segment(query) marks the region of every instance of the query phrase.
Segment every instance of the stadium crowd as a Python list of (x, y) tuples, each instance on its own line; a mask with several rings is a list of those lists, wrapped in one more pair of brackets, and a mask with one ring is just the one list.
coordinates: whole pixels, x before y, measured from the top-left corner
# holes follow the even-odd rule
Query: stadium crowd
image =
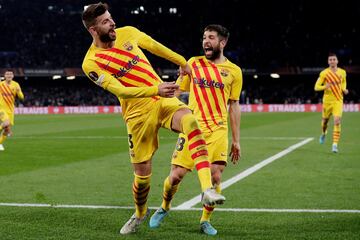
[[(113, 15), (119, 26), (128, 25), (136, 26), (153, 37), (186, 57), (201, 54), (200, 41), (199, 37), (204, 26), (214, 22), (227, 26), (231, 33), (230, 41), (227, 47), (226, 55), (236, 63), (245, 68), (259, 69), (265, 71), (279, 67), (320, 66), (326, 66), (326, 57), (329, 50), (334, 50), (338, 53), (342, 65), (360, 65), (359, 43), (360, 39), (360, 22), (352, 19), (357, 19), (360, 9), (358, 1), (351, 1), (337, 6), (337, 11), (347, 12), (346, 17), (336, 18), (330, 21), (325, 13), (333, 11), (331, 4), (323, 5), (317, 5), (309, 1), (301, 1), (281, 2), (281, 7), (271, 2), (257, 1), (244, 1), (232, 0), (224, 2), (211, 0), (204, 1), (218, 12), (203, 11), (203, 5), (196, 4), (191, 0), (178, 1), (172, 0), (165, 1), (157, 0), (129, 0), (117, 1), (109, 0)], [(90, 43), (86, 31), (82, 26), (80, 14), (88, 1), (53, 0), (41, 1), (0, 0), (0, 31), (5, 34), (0, 34), (0, 67), (43, 67), (48, 68), (71, 67), (80, 67), (84, 56)], [(157, 67), (169, 67), (169, 63), (157, 58), (149, 60)]]

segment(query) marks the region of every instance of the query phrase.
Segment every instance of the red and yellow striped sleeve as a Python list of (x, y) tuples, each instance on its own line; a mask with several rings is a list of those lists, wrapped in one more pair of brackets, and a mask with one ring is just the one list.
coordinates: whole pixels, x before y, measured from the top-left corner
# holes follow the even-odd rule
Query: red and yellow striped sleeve
[(123, 85), (108, 72), (98, 66), (93, 60), (85, 58), (82, 67), (84, 72), (88, 78), (92, 80), (96, 84), (107, 90), (112, 93), (118, 97), (123, 99), (128, 98), (133, 98), (150, 97), (158, 95), (158, 86), (140, 87), (126, 87)]

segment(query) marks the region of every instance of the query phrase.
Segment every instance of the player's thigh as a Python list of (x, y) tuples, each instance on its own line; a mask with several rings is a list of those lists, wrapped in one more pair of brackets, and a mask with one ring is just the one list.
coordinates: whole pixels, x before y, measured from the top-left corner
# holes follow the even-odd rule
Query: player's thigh
[(191, 171), (194, 169), (194, 161), (191, 157), (190, 150), (189, 152), (188, 145), (188, 141), (186, 136), (182, 133), (180, 133), (173, 153), (172, 158), (171, 164), (180, 166), (187, 169)]
[(161, 126), (170, 130), (174, 130), (172, 128), (172, 123), (174, 114), (181, 109), (189, 109), (188, 106), (175, 97), (173, 98), (163, 98), (159, 101), (161, 101), (161, 106), (159, 110), (159, 115), (161, 118), (160, 120)]
[(343, 109), (343, 103), (341, 102), (335, 102), (333, 105), (332, 113), (335, 119), (335, 117), (341, 118), (342, 117)]
[(221, 128), (217, 130), (213, 131), (209, 137), (208, 134), (204, 134), (204, 135), (207, 145), (209, 155), (209, 159), (210, 163), (219, 162), (217, 163), (226, 165), (227, 164), (228, 148), (228, 132), (227, 128)]
[(0, 125), (4, 127), (5, 127), (10, 124), (10, 119), (8, 115), (5, 111), (0, 110)]
[(329, 119), (331, 117), (333, 108), (333, 104), (331, 103), (323, 103), (322, 110), (322, 118)]
[(150, 114), (145, 117), (142, 117), (134, 119), (130, 119), (127, 123), (128, 138), (130, 158), (132, 163), (141, 163), (150, 160), (155, 152), (158, 148), (158, 131), (159, 127), (158, 120), (158, 116)]

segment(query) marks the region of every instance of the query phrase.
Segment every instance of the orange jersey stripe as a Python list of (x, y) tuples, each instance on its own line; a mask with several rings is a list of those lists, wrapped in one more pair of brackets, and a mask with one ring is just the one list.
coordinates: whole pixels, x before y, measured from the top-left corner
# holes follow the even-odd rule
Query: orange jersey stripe
[(212, 130), (208, 124), (205, 113), (204, 114), (204, 110), (201, 102), (200, 99), (198, 91), (196, 87), (196, 85), (193, 79), (192, 83), (193, 81), (193, 89), (197, 104), (198, 104), (199, 109), (201, 113), (202, 118), (205, 123), (207, 128), (212, 132)]
[[(128, 63), (119, 59), (115, 58), (105, 54), (95, 54), (96, 57), (100, 57), (101, 58), (115, 63), (123, 67), (126, 67)], [(139, 66), (134, 65), (133, 67), (132, 65), (132, 69), (142, 72), (146, 74), (151, 78), (157, 81), (159, 81), (159, 79), (152, 73), (146, 69), (143, 68)]]
[[(113, 52), (124, 55), (129, 57), (134, 58), (136, 55), (130, 53), (126, 51), (113, 47), (113, 48), (106, 50), (107, 51)], [(139, 61), (148, 65), (150, 66), (152, 65), (148, 62), (142, 59), (139, 60)]]
[[(219, 83), (220, 82), (222, 85), (222, 80), (220, 74), (216, 65), (212, 63), (210, 63), (215, 73), (216, 77)], [(225, 98), (224, 89), (221, 89), (221, 91), (223, 102), (226, 110), (226, 108), (227, 104)]]
[(1, 86), (0, 86), (2, 91), (1, 91), (2, 93), (2, 97), (7, 105), (8, 105), (9, 109), (12, 109), (13, 107), (13, 99), (8, 97), (8, 94), (10, 94), (4, 85), (3, 85)]
[[(130, 79), (140, 83), (142, 83), (148, 86), (153, 86), (153, 84), (142, 78), (138, 76), (132, 74), (128, 72), (125, 76)], [(109, 71), (111, 73), (116, 75), (119, 71), (118, 70), (114, 68), (99, 62), (95, 60), (95, 61), (99, 67), (103, 68), (105, 70)], [(122, 81), (124, 81), (123, 78)]]
[[(215, 106), (217, 111), (221, 118), (222, 118), (222, 114), (219, 104), (218, 100), (217, 95), (214, 88), (212, 87), (210, 87), (211, 92), (214, 100), (215, 102)], [(200, 59), (199, 61), (205, 74), (207, 80), (210, 81), (212, 80), (210, 74), (206, 65), (203, 59)]]
[(334, 73), (330, 71), (329, 70), (329, 75), (332, 76), (333, 81), (337, 84), (335, 85), (336, 87), (340, 94), (341, 92), (342, 94), (341, 87), (341, 79)]
[[(118, 73), (118, 70), (109, 66), (110, 65), (106, 65), (97, 61), (95, 61), (98, 66), (111, 73), (115, 73), (115, 75), (117, 71)], [(137, 86), (136, 86), (120, 79), (118, 81), (126, 87), (139, 87)], [(153, 99), (157, 100), (161, 99), (157, 96), (150, 97)], [(152, 86), (151, 84), (150, 86)]]
[(327, 78), (325, 79), (327, 79), (329, 84), (330, 84), (330, 88), (334, 95), (338, 100), (341, 100), (342, 99), (341, 95), (338, 90), (338, 87), (336, 85), (336, 81), (331, 74), (327, 74)]
[[(202, 93), (202, 95), (205, 101), (207, 107), (210, 113), (210, 115), (213, 121), (217, 126), (218, 124), (215, 119), (214, 116), (210, 102), (206, 91), (203, 87), (199, 87)], [(199, 81), (201, 80), (201, 76), (198, 68), (194, 61), (193, 66), (195, 74)]]
[(333, 79), (337, 84), (335, 85), (340, 97), (341, 97), (342, 100), (343, 96), (341, 86), (341, 78), (339, 78), (339, 76), (331, 71), (329, 71), (329, 73), (332, 77), (333, 75)]

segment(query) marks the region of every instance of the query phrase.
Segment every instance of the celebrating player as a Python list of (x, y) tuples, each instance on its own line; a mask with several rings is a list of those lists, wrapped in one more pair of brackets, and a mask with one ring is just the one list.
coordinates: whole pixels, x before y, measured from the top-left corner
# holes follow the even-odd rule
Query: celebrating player
[(328, 61), (329, 67), (325, 69), (321, 72), (319, 77), (315, 85), (315, 91), (324, 91), (323, 99), (322, 114), (322, 133), (319, 140), (320, 144), (324, 143), (327, 132), (327, 128), (329, 119), (333, 114), (334, 123), (333, 132), (333, 137), (332, 152), (337, 153), (338, 151), (338, 143), (340, 138), (341, 128), (341, 121), (343, 106), (343, 95), (348, 94), (348, 90), (346, 87), (346, 71), (338, 67), (338, 59), (335, 53), (330, 53), (328, 57)]
[[(14, 74), (12, 70), (7, 70), (4, 75), (5, 80), (0, 83), (0, 115), (2, 112), (2, 118), (9, 120), (7, 121), (3, 121), (2, 126), (0, 129), (0, 151), (3, 151), (4, 149), (3, 143), (7, 137), (11, 135), (11, 126), (14, 126), (14, 120), (15, 100), (17, 96), (20, 100), (24, 100), (24, 95), (21, 90), (20, 86), (17, 82), (13, 80)], [(6, 124), (9, 121), (10, 124)]]
[[(203, 48), (205, 55), (191, 58), (187, 63), (191, 66), (192, 74), (178, 78), (178, 82), (181, 91), (186, 91), (190, 92), (189, 99), (189, 107), (194, 113), (200, 125), (201, 130), (204, 134), (209, 153), (209, 160), (211, 164), (212, 182), (219, 194), (221, 191), (221, 177), (227, 163), (228, 139), (227, 107), (229, 106), (230, 123), (232, 135), (232, 140), (230, 154), (232, 163), (237, 163), (241, 156), (240, 145), (240, 108), (239, 101), (242, 84), (242, 72), (240, 68), (231, 62), (224, 56), (223, 52), (229, 37), (229, 33), (227, 29), (219, 25), (209, 25), (204, 29), (203, 40)], [(173, 155), (171, 172), (164, 182), (163, 201), (161, 206), (150, 219), (150, 227), (154, 228), (158, 227), (168, 213), (171, 201), (178, 188), (179, 184), (187, 172), (197, 167), (191, 157), (191, 153), (188, 149), (196, 149), (198, 145), (203, 143), (202, 140), (192, 143), (187, 135), (179, 134), (178, 143)], [(215, 206), (204, 205), (203, 212), (200, 222), (200, 227), (202, 232), (208, 235), (216, 235), (217, 231), (210, 223), (210, 218)]]
[(82, 66), (85, 73), (93, 82), (119, 97), (122, 108), (123, 116), (127, 126), (131, 161), (134, 169), (133, 193), (136, 212), (120, 230), (120, 234), (128, 234), (136, 231), (138, 227), (150, 213), (147, 207), (147, 197), (150, 190), (151, 166), (152, 157), (158, 147), (158, 128), (163, 127), (178, 132), (184, 133), (190, 140), (190, 144), (198, 144), (197, 148), (190, 149), (193, 160), (198, 169), (198, 174), (203, 194), (203, 202), (207, 204), (220, 204), (226, 199), (212, 188), (207, 148), (197, 121), (188, 108), (177, 99), (173, 97), (178, 86), (173, 83), (163, 83), (154, 70), (140, 48), (145, 49), (180, 66), (183, 71), (190, 73), (190, 69), (183, 57), (167, 48), (136, 28), (128, 26), (120, 28), (115, 28), (115, 23), (108, 10), (108, 5), (101, 3), (96, 3), (88, 6), (83, 13), (82, 17), (84, 25), (94, 40), (86, 55)]

